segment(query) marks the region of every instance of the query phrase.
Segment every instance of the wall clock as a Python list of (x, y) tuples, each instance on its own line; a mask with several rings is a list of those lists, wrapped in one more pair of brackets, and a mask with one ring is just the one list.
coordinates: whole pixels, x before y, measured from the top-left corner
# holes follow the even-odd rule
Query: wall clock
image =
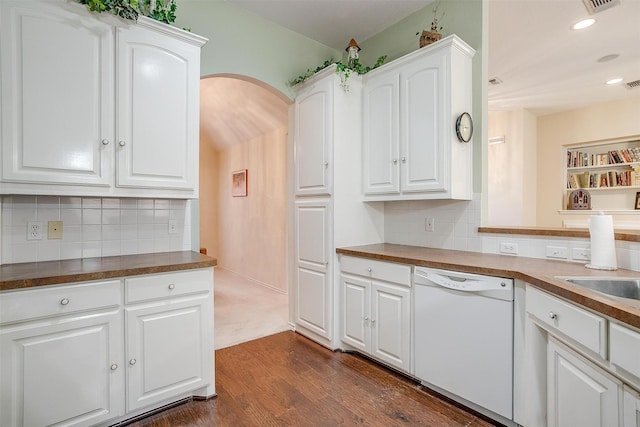
[(468, 143), (471, 139), (473, 132), (473, 122), (471, 117), (469, 113), (464, 112), (457, 118), (455, 127), (458, 140), (462, 142)]

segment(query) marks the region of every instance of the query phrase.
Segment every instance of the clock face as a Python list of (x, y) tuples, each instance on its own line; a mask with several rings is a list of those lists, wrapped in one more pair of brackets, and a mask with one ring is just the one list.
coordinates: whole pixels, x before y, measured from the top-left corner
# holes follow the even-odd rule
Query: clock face
[(473, 133), (473, 123), (470, 115), (466, 111), (457, 118), (456, 123), (456, 133), (459, 140), (460, 141), (465, 143), (470, 141)]

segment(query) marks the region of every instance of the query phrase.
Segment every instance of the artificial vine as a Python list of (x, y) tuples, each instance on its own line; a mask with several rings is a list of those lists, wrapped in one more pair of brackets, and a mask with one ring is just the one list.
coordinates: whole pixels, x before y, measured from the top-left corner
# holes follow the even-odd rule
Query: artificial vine
[(312, 76), (333, 64), (336, 64), (336, 73), (340, 75), (341, 79), (341, 85), (346, 92), (349, 88), (347, 81), (351, 73), (354, 72), (360, 75), (365, 74), (372, 70), (381, 66), (387, 58), (387, 54), (379, 57), (373, 66), (365, 66), (360, 63), (359, 59), (355, 59), (349, 63), (345, 63), (341, 61), (327, 60), (321, 65), (312, 70), (313, 69), (308, 69), (305, 73), (290, 81), (289, 84), (292, 86), (302, 83)]
[(136, 21), (139, 15), (143, 15), (164, 23), (169, 24), (173, 23), (176, 18), (176, 13), (177, 6), (174, 0), (164, 1), (166, 0), (156, 0), (153, 5), (151, 0), (77, 0), (79, 3), (84, 4), (93, 12), (108, 12), (125, 19)]

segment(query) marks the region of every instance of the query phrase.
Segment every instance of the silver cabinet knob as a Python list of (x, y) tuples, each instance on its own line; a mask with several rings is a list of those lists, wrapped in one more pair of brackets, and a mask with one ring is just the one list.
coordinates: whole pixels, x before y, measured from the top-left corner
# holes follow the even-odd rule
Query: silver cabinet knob
[(372, 326), (375, 324), (376, 320), (375, 319), (371, 319), (371, 322)]
[(396, 165), (397, 165), (398, 161), (397, 159), (393, 159), (393, 164)]
[(109, 145), (110, 141), (107, 139), (102, 139), (101, 143), (105, 146)]
[(135, 365), (137, 361), (135, 358), (134, 359), (130, 359), (129, 364), (131, 365)]
[(124, 147), (126, 144), (126, 142), (122, 140), (120, 141), (119, 142), (119, 146)]
[(117, 364), (112, 364), (110, 367), (111, 370), (113, 371), (117, 370), (118, 366)]
[(175, 287), (175, 285), (173, 284), (169, 284), (168, 287), (169, 290), (173, 290)]
[(63, 298), (60, 302), (61, 305), (65, 306), (69, 304), (70, 300), (67, 298)]
[(550, 312), (549, 315), (550, 318), (555, 320), (556, 319), (558, 318), (557, 314), (553, 312)]
[(370, 273), (372, 272), (372, 268), (370, 267), (366, 269), (368, 270), (367, 271)]
[(402, 157), (401, 159), (402, 163), (406, 163), (406, 157)]
[(326, 160), (324, 163), (325, 168), (326, 167), (328, 167), (328, 163), (329, 164)]
[(369, 319), (368, 316), (365, 316), (364, 319), (366, 321), (370, 320)]

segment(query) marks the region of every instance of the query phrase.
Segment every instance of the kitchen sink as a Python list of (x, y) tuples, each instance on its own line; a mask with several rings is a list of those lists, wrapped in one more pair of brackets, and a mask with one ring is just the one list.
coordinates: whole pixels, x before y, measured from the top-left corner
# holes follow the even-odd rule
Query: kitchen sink
[(612, 296), (640, 300), (640, 278), (588, 278), (566, 277), (559, 277), (557, 278), (579, 286), (585, 288)]

